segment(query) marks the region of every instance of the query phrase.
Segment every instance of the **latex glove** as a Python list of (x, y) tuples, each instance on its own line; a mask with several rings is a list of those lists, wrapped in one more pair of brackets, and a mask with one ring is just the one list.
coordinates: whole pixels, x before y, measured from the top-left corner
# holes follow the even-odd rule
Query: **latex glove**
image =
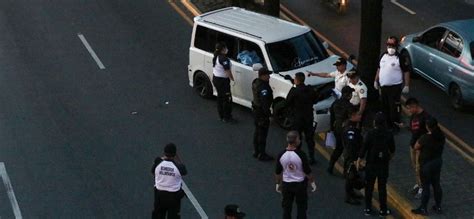
[(280, 184), (276, 184), (275, 189), (276, 192), (281, 193), (281, 191)]
[(380, 89), (379, 88), (379, 85), (377, 81), (374, 81), (374, 85), (373, 85), (376, 90)]
[(409, 86), (404, 86), (404, 87), (402, 91), (403, 94), (408, 94), (409, 92)]
[(311, 192), (315, 192), (317, 189), (316, 183), (314, 182), (311, 183), (311, 189), (312, 187)]

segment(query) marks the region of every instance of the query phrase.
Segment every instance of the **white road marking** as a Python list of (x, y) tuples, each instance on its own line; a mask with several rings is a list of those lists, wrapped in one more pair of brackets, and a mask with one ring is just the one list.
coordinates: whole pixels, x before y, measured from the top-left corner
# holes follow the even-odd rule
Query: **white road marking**
[(0, 175), (3, 180), (10, 202), (12, 206), (13, 211), (16, 219), (22, 219), (22, 215), (20, 209), (15, 195), (11, 184), (10, 179), (7, 173), (5, 166), (3, 162), (0, 162)]
[(96, 62), (100, 69), (105, 69), (105, 67), (90, 45), (87, 41), (83, 34), (79, 33), (77, 34), (80, 39), (92, 57)]
[(201, 217), (201, 219), (208, 219), (208, 217), (206, 213), (205, 213), (203, 209), (200, 205), (197, 200), (191, 192), (183, 180), (182, 184), (182, 188), (186, 194), (188, 198), (191, 202), (197, 211), (198, 213)]
[(416, 14), (417, 13), (411, 10), (405, 6), (398, 2), (396, 1), (398, 0), (391, 0), (391, 4), (392, 3), (396, 5), (409, 13), (413, 15), (414, 15)]

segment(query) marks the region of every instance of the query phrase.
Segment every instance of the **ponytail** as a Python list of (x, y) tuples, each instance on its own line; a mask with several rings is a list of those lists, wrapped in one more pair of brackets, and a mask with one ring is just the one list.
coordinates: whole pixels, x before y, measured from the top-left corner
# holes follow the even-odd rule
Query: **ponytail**
[(217, 60), (218, 56), (221, 54), (223, 49), (227, 47), (226, 46), (225, 42), (219, 42), (215, 45), (214, 56), (212, 62), (213, 63), (213, 67), (215, 67)]

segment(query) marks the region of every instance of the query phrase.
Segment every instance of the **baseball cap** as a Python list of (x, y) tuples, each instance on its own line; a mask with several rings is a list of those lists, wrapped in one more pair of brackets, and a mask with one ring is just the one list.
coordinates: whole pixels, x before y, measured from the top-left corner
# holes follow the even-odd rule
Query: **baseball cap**
[(258, 76), (267, 75), (269, 75), (273, 73), (267, 69), (268, 68), (263, 67), (259, 69), (258, 72)]
[(164, 151), (165, 155), (168, 156), (175, 156), (176, 154), (177, 148), (176, 150), (176, 145), (172, 143), (169, 143), (165, 146)]
[(343, 64), (347, 64), (347, 63), (346, 59), (345, 59), (341, 57), (332, 65), (338, 66)]
[(239, 218), (243, 218), (247, 215), (243, 212), (241, 212), (239, 206), (234, 204), (230, 204), (225, 206), (225, 215), (228, 216), (233, 216)]
[(352, 69), (347, 72), (347, 76), (350, 78), (352, 78), (356, 76), (358, 76), (358, 74), (357, 70), (353, 68), (354, 69)]

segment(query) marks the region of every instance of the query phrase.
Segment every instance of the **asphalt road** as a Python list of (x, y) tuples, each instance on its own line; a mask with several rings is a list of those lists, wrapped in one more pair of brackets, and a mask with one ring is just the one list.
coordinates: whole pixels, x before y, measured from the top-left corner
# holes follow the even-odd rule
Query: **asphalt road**
[[(382, 39), (386, 39), (389, 35), (400, 36), (422, 31), (436, 24), (454, 20), (473, 18), (474, 4), (472, 1), (460, 0), (452, 0), (448, 1), (438, 0), (419, 0), (415, 1), (407, 0), (399, 0), (397, 1), (417, 14), (413, 15), (387, 0), (384, 0), (382, 31)], [(322, 0), (302, 0), (298, 1), (282, 0), (282, 4), (286, 6), (306, 22), (328, 38), (348, 54), (358, 54), (360, 34), (360, 0), (351, 0), (346, 15), (337, 15), (335, 11), (326, 5), (321, 3)], [(460, 112), (451, 108), (447, 94), (446, 94), (430, 83), (422, 79), (414, 79), (410, 88), (410, 95), (418, 98), (427, 111), (437, 117), (442, 124), (470, 145), (474, 145), (474, 135), (469, 131), (474, 123), (474, 107), (470, 106), (464, 111)]]
[[(0, 103), (0, 162), (4, 162), (23, 218), (148, 218), (153, 206), (152, 178), (150, 168), (155, 157), (161, 155), (162, 146), (168, 142), (175, 142), (179, 147), (178, 152), (188, 167), (189, 175), (184, 180), (211, 219), (222, 217), (224, 204), (237, 202), (251, 218), (278, 218), (280, 214), (280, 197), (274, 190), (273, 174), (274, 164), (257, 162), (251, 156), (252, 117), (248, 109), (236, 106), (233, 112), (240, 123), (233, 125), (219, 123), (214, 100), (199, 99), (188, 85), (187, 73), (188, 51), (191, 28), (165, 1), (139, 0), (134, 1), (114, 0), (80, 1), (46, 0), (2, 0), (0, 6)], [(323, 173), (327, 162), (320, 156), (316, 157), (322, 164), (314, 169), (319, 190), (310, 196), (309, 218), (362, 218), (362, 207), (352, 207), (343, 203), (343, 180), (339, 177), (330, 177)], [(270, 130), (268, 152), (274, 155), (284, 147), (284, 131), (273, 125)], [(0, 191), (0, 218), (13, 218), (6, 189), (2, 187)], [(106, 68), (100, 69), (79, 38), (78, 33), (82, 33)], [(183, 218), (199, 218), (188, 200), (183, 200)]]

